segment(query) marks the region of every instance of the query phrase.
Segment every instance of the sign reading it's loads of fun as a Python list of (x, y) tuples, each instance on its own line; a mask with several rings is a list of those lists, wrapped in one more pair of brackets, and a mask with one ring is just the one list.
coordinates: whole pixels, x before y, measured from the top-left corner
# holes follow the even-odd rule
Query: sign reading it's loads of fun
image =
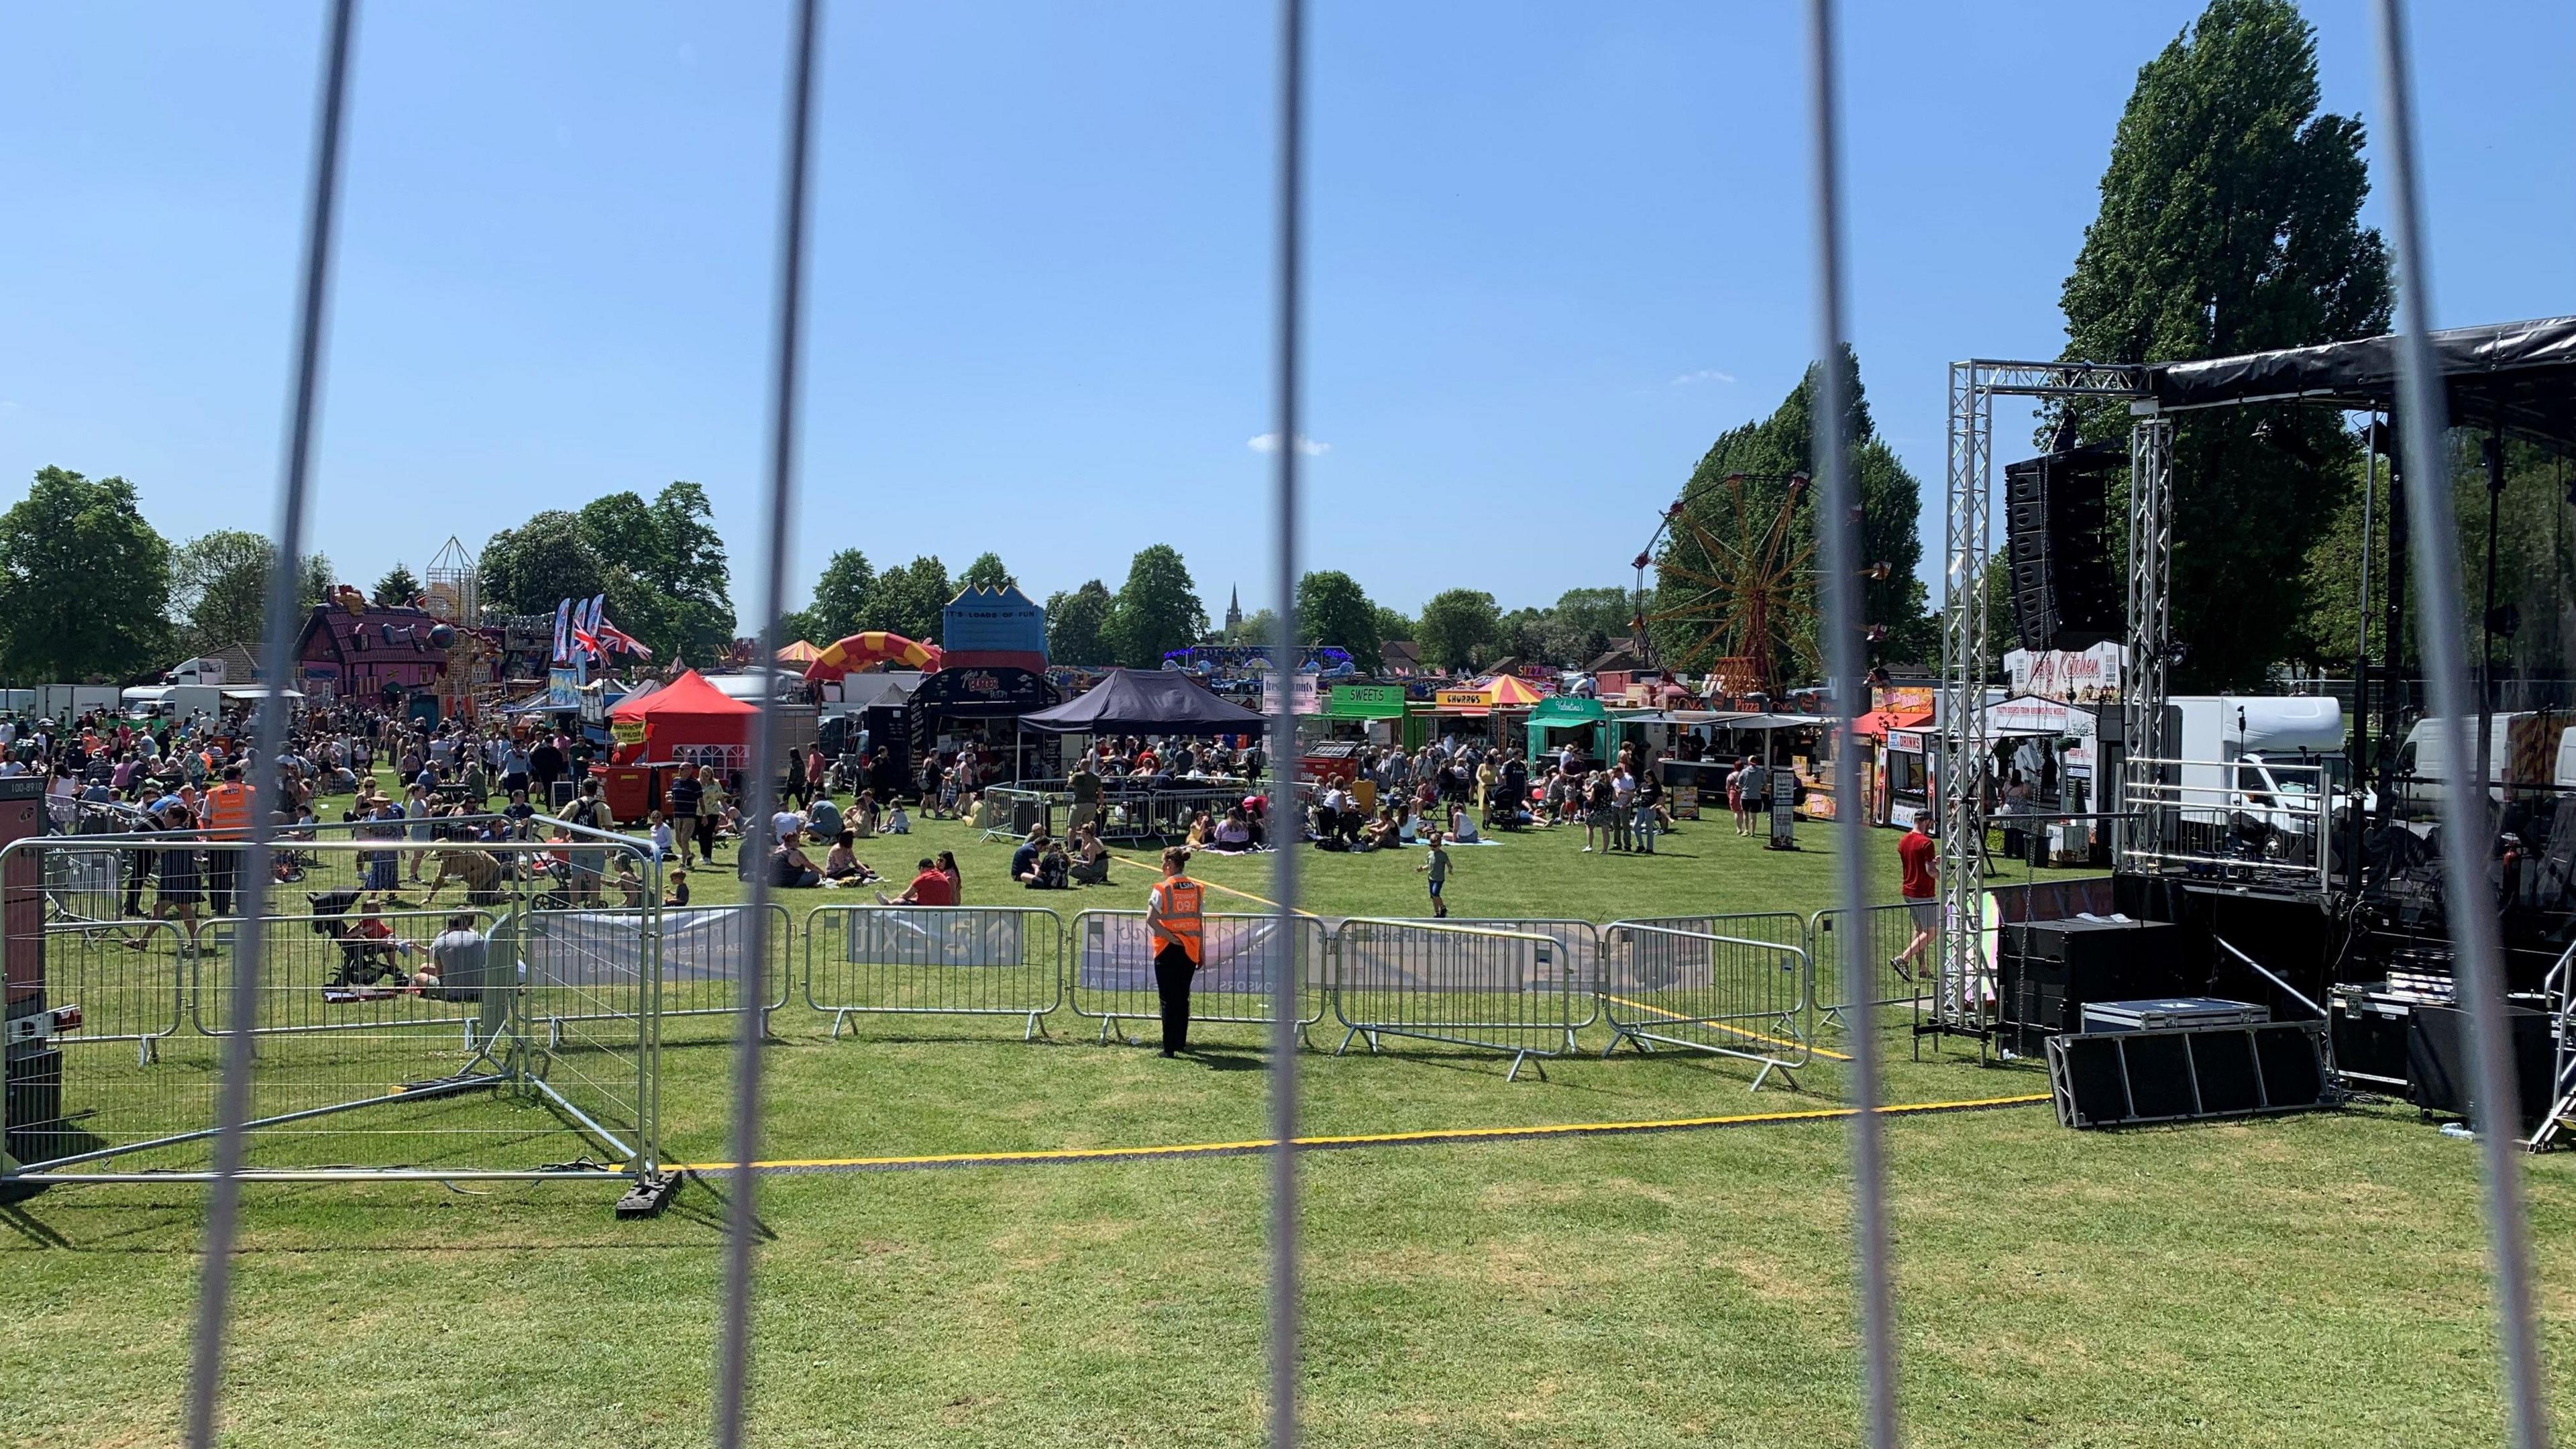
[(943, 609), (940, 644), (947, 655), (1033, 655), (1038, 668), (1046, 663), (1045, 611), (1026, 597), (1015, 585), (994, 589), (974, 588), (963, 591)]

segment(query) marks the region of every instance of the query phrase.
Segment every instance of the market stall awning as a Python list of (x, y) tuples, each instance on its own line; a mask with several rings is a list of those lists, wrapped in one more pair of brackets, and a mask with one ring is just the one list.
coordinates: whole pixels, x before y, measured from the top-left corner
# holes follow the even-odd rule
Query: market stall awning
[(1526, 724), (1532, 729), (1571, 728), (1600, 723), (1608, 718), (1609, 712), (1597, 699), (1560, 695), (1545, 699), (1533, 708)]
[(686, 670), (658, 690), (628, 696), (608, 712), (612, 723), (641, 723), (645, 728), (642, 758), (670, 760), (674, 749), (693, 746), (741, 746), (747, 743), (751, 723), (760, 713), (754, 705), (731, 698), (717, 689), (695, 670)]

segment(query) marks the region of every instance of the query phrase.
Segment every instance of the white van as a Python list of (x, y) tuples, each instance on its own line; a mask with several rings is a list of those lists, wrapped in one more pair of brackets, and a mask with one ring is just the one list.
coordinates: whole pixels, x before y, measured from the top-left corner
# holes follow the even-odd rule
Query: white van
[[(2502, 800), (2509, 785), (2553, 785), (2563, 789), (2576, 786), (2576, 715), (2562, 710), (2531, 712), (2499, 712), (2489, 716), (2488, 788), (2491, 799)], [(2452, 769), (2437, 718), (2428, 717), (2415, 722), (2398, 748), (2395, 770), (2403, 797), (2428, 803), (2438, 801), (2452, 782), (2470, 779), (2475, 771)], [(2471, 718), (2463, 723), (2473, 753), (2478, 722)]]

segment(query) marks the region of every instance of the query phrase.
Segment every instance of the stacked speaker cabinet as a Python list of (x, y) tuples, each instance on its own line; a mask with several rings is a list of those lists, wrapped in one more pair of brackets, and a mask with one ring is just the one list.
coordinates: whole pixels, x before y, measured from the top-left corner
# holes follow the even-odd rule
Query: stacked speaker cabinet
[(2110, 479), (2127, 465), (2125, 446), (2102, 444), (2056, 452), (2006, 466), (2006, 531), (2016, 633), (2022, 648), (2080, 650), (2123, 634), (2124, 589), (2114, 573), (2108, 531)]
[[(0, 1020), (11, 1023), (47, 1010), (42, 853), (31, 847), (6, 856), (0, 872), (0, 982), (5, 982)], [(59, 1115), (61, 1056), (41, 1035), (21, 1040), (18, 1031), (8, 1031), (0, 1051), (0, 1120), (11, 1125), (0, 1145), (10, 1156), (26, 1159), (40, 1150), (34, 1134), (14, 1124), (52, 1123)], [(42, 834), (45, 823), (42, 779), (30, 775), (0, 779), (0, 845)]]
[(2047, 1042), (2052, 1091), (2060, 1124), (2074, 1128), (2103, 1128), (2283, 1113), (2329, 1107), (2335, 1100), (2324, 1066), (2322, 1021), (2064, 1035)]

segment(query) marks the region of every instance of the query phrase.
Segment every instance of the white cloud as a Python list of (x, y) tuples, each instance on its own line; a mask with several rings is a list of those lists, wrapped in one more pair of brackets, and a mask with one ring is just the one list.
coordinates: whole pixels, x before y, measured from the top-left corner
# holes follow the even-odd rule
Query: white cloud
[(1733, 384), (1736, 380), (1734, 375), (1717, 369), (1701, 369), (1678, 375), (1671, 379), (1671, 385), (1682, 386), (1711, 382), (1722, 384)]
[[(1255, 452), (1274, 453), (1279, 445), (1279, 433), (1265, 433), (1249, 439), (1246, 446)], [(1297, 451), (1308, 456), (1317, 456), (1330, 451), (1331, 445), (1308, 437), (1300, 437)]]

